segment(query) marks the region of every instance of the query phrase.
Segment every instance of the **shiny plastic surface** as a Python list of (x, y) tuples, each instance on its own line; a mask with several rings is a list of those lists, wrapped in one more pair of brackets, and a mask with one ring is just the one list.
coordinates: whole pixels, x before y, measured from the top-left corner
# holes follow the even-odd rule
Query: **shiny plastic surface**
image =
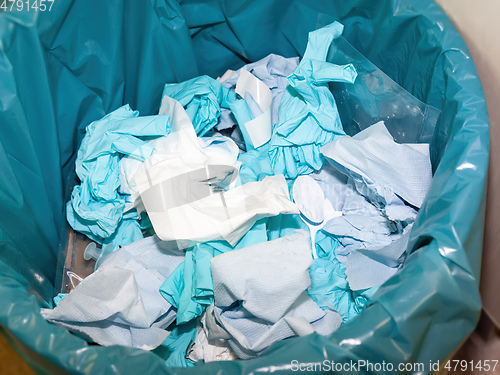
[[(185, 1), (71, 0), (54, 2), (50, 12), (0, 12), (0, 220), (0, 323), (25, 359), (40, 372), (105, 373), (201, 373), (207, 374), (292, 373), (292, 359), (302, 363), (329, 361), (341, 363), (362, 359), (376, 363), (425, 363), (425, 373), (430, 372), (428, 363), (445, 359), (475, 327), (481, 305), (478, 288), (485, 206), (485, 185), (489, 148), (488, 118), (483, 92), (467, 47), (444, 12), (431, 0), (355, 0), (351, 1), (301, 0), (191, 0)], [(64, 229), (64, 191), (73, 185), (74, 159), (86, 125), (127, 102), (145, 116), (158, 110), (163, 83), (182, 81), (204, 73), (214, 77), (272, 53), (293, 56), (304, 52), (308, 32), (337, 20), (345, 25), (344, 37), (368, 59), (418, 99), (442, 111), (432, 136), (431, 149), (435, 174), (432, 186), (414, 224), (409, 245), (413, 249), (403, 270), (381, 287), (367, 309), (328, 338), (314, 334), (274, 344), (260, 359), (209, 364), (187, 369), (169, 369), (155, 353), (130, 348), (93, 346), (44, 320), (38, 312), (40, 307), (52, 304), (60, 234)]]

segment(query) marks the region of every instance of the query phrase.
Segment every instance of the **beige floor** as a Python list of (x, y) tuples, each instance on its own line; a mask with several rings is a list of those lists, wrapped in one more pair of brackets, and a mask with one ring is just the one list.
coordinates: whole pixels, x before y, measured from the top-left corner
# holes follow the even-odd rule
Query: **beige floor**
[(19, 375), (23, 374), (30, 375), (35, 373), (21, 358), (10, 346), (5, 337), (0, 333), (0, 375)]

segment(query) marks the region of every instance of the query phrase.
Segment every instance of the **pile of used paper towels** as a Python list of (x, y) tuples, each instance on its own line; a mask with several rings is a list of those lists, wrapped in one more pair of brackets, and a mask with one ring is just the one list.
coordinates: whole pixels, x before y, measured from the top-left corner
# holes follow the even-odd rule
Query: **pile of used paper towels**
[(328, 335), (362, 311), (375, 291), (404, 265), (411, 226), (431, 184), (432, 175), (428, 144), (397, 144), (382, 121), (351, 137), (345, 134), (328, 82), (353, 83), (357, 78), (356, 66), (327, 63), (327, 53), (332, 40), (341, 35), (343, 27), (337, 22), (309, 34), (309, 41), (302, 60), (272, 55), (215, 79), (205, 76), (165, 85), (158, 115), (142, 117), (126, 105), (89, 124), (77, 156), (76, 172), (80, 180), (67, 205), (67, 219), (72, 228), (92, 240), (84, 256), (96, 259), (96, 270), (69, 293), (56, 296), (54, 309), (42, 309), (44, 318), (100, 345), (124, 345), (152, 350), (161, 346), (168, 348), (167, 364), (171, 366), (191, 366), (196, 362), (255, 358), (276, 341), (313, 333)]

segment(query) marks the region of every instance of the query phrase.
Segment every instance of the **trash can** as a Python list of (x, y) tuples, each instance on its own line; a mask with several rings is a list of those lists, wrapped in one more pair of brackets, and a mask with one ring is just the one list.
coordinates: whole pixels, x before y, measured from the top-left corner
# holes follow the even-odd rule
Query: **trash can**
[[(106, 373), (249, 373), (264, 372), (287, 373), (302, 370), (319, 373), (326, 369), (313, 364), (328, 362), (333, 372), (348, 373), (353, 369), (358, 373), (431, 373), (439, 367), (475, 327), (481, 306), (478, 288), (484, 220), (489, 143), (488, 117), (482, 88), (465, 43), (440, 7), (430, 0), (338, 0), (172, 0), (139, 2), (132, 0), (43, 1), (46, 9), (8, 9), (0, 13), (0, 311), (0, 325), (18, 352), (39, 372)], [(54, 293), (60, 237), (65, 233), (64, 192), (74, 185), (74, 161), (86, 125), (126, 103), (144, 115), (155, 114), (165, 82), (178, 82), (203, 74), (217, 76), (274, 52), (287, 57), (303, 54), (308, 32), (337, 20), (345, 25), (344, 37), (371, 61), (420, 100), (442, 110), (431, 141), (431, 155), (434, 173), (433, 183), (413, 225), (409, 245), (411, 252), (403, 269), (379, 289), (363, 312), (327, 338), (315, 334), (286, 340), (272, 345), (261, 357), (246, 361), (216, 362), (188, 369), (167, 368), (162, 358), (148, 351), (118, 346), (104, 347), (92, 345), (43, 319), (38, 309), (49, 306)]]

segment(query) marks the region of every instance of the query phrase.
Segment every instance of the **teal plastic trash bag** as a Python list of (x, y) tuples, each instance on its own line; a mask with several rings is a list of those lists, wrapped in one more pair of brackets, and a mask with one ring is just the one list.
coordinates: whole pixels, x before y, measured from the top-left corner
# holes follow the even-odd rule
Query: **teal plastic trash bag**
[[(0, 214), (0, 326), (18, 352), (39, 372), (108, 373), (223, 374), (268, 372), (287, 373), (302, 369), (314, 369), (313, 373), (327, 372), (328, 367), (306, 367), (314, 363), (340, 366), (361, 360), (374, 364), (386, 363), (385, 369), (358, 368), (358, 373), (402, 373), (399, 364), (423, 364), (418, 373), (431, 373), (430, 364), (443, 363), (475, 327), (481, 305), (478, 289), (484, 219), (489, 141), (488, 117), (482, 88), (465, 43), (440, 7), (430, 0), (301, 0), (191, 0), (187, 1), (71, 0), (54, 2), (51, 11), (0, 12)], [(59, 243), (64, 243), (66, 193), (75, 185), (74, 162), (86, 126), (126, 103), (143, 115), (153, 115), (158, 109), (164, 84), (181, 82), (205, 73), (215, 79), (230, 68), (235, 69), (273, 53), (291, 57), (304, 53), (308, 32), (335, 21), (344, 24), (343, 37), (382, 71), (422, 102), (441, 110), (439, 120), (430, 135), (434, 180), (414, 224), (409, 241), (409, 256), (404, 268), (381, 287), (370, 299), (365, 310), (327, 338), (315, 334), (274, 343), (262, 356), (253, 360), (199, 364), (190, 369), (168, 368), (164, 359), (154, 353), (120, 346), (104, 347), (89, 344), (61, 328), (46, 322), (39, 313), (41, 307), (51, 307), (59, 286), (55, 284)], [(338, 101), (339, 113), (347, 113)]]

